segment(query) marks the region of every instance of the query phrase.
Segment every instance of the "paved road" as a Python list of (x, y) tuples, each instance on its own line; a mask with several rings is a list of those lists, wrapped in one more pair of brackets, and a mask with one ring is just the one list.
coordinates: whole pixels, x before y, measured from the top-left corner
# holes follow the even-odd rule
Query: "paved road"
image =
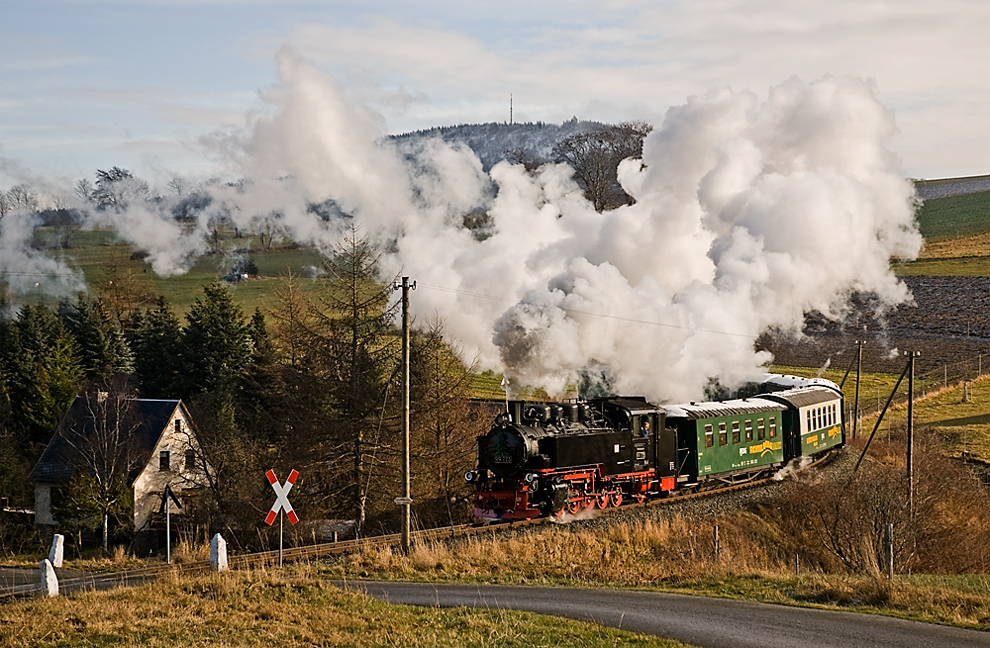
[[(62, 569), (56, 569), (59, 586), (59, 592), (64, 594), (91, 589), (105, 590), (120, 586), (138, 585), (153, 580), (155, 575), (136, 573), (118, 573), (100, 574)], [(35, 596), (40, 589), (40, 569), (28, 569), (0, 567), (0, 600), (11, 598)]]
[(665, 637), (708, 648), (955, 648), (990, 647), (990, 633), (896, 619), (890, 617), (661, 593), (586, 589), (373, 582), (349, 581), (334, 583), (343, 588), (361, 591), (390, 603), (446, 607), (459, 606), (521, 610), (593, 622), (639, 633)]

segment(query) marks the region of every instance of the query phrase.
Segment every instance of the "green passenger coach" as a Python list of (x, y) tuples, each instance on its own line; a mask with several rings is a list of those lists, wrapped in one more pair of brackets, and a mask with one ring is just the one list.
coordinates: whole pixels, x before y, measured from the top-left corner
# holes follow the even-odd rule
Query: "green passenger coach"
[(783, 425), (785, 405), (761, 397), (720, 402), (694, 403), (665, 406), (667, 428), (675, 430), (677, 444), (678, 482), (683, 486), (715, 479), (728, 482), (745, 481), (751, 479), (765, 468), (779, 467), (785, 462)]
[(784, 449), (789, 457), (812, 456), (823, 451), (844, 444), (844, 426), (842, 400), (841, 394), (825, 387), (813, 386), (801, 389), (765, 394), (762, 398), (775, 401), (788, 406), (785, 422), (787, 429), (791, 431), (786, 440), (788, 446)]

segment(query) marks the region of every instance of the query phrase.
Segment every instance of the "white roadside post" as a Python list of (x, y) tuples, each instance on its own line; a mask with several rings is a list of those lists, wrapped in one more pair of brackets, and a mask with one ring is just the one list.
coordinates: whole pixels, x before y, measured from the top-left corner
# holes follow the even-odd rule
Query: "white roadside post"
[[(284, 485), (279, 483), (273, 470), (267, 471), (266, 476), (276, 494), (276, 500), (265, 520), (266, 525), (271, 526), (279, 512), (283, 511), (294, 526), (299, 520), (287, 498), (288, 494), (300, 474), (294, 468), (290, 473)], [(279, 516), (280, 525), (279, 542), (279, 567), (283, 561), (283, 518)]]
[(64, 535), (60, 534), (54, 534), (48, 558), (54, 568), (61, 568), (63, 564), (64, 552)]
[(56, 597), (59, 593), (59, 589), (58, 582), (54, 567), (49, 559), (43, 559), (40, 563), (40, 581), (42, 596), (49, 597)]
[(212, 572), (216, 572), (225, 571), (229, 568), (227, 559), (226, 542), (218, 532), (213, 538), (211, 542), (210, 563), (210, 568)]

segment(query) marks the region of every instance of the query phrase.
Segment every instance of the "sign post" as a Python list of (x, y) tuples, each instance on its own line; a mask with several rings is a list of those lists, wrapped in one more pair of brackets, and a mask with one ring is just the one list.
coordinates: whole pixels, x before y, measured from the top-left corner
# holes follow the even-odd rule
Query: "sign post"
[(171, 489), (167, 484), (162, 497), (162, 504), (159, 513), (164, 510), (166, 518), (166, 558), (167, 564), (171, 564), (170, 547), (171, 549), (171, 537), (170, 532), (171, 528), (170, 519), (170, 500), (175, 502), (176, 506), (181, 509), (182, 505)]
[[(293, 468), (284, 484), (280, 484), (273, 470), (267, 471), (266, 476), (276, 494), (276, 499), (264, 522), (271, 527), (280, 510), (284, 512), (294, 526), (299, 520), (287, 498), (288, 494), (300, 474)], [(283, 518), (279, 516), (280, 525), (279, 544), (279, 567), (283, 561)]]

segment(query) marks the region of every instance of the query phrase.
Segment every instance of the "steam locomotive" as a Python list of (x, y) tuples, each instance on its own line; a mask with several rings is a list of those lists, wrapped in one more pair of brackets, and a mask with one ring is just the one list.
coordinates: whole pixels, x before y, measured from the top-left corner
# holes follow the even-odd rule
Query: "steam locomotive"
[(841, 389), (831, 381), (768, 374), (751, 388), (752, 396), (723, 401), (658, 406), (638, 397), (601, 398), (578, 402), (552, 403), (509, 401), (489, 432), (478, 438), (478, 466), (464, 477), (474, 488), (474, 516), (487, 521), (510, 521), (619, 506), (625, 501), (639, 501), (679, 491), (748, 481), (778, 469), (796, 459), (814, 456), (845, 443), (843, 399)]

